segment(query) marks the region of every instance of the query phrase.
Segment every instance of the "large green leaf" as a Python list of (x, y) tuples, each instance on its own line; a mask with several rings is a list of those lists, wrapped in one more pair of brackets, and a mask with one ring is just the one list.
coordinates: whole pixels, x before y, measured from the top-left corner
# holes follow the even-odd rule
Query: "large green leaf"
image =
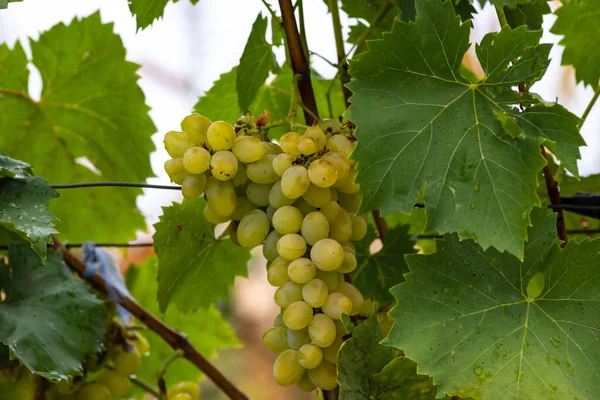
[(600, 77), (600, 71), (597, 67), (600, 63), (600, 4), (593, 0), (583, 0), (579, 1), (567, 1), (555, 12), (557, 19), (551, 29), (552, 33), (565, 36), (559, 43), (565, 47), (562, 57), (562, 65), (574, 65), (576, 79), (590, 85), (595, 89), (599, 83)]
[(107, 314), (103, 304), (81, 280), (77, 280), (65, 265), (59, 252), (49, 252), (47, 264), (43, 265), (37, 255), (25, 245), (13, 245), (9, 254), (10, 266), (0, 265), (0, 284), (6, 295), (6, 299), (0, 303), (0, 342), (7, 344), (13, 355), (21, 361), (31, 371), (50, 379), (62, 379), (82, 372), (81, 363), (86, 356), (94, 354), (101, 349), (105, 331), (105, 321)]
[[(211, 358), (215, 356), (216, 350), (240, 345), (232, 328), (213, 306), (206, 310), (200, 310), (192, 315), (180, 315), (175, 308), (170, 309), (164, 317), (164, 322), (172, 328), (185, 334), (191, 343), (206, 357)], [(152, 258), (142, 265), (128, 269), (126, 278), (128, 287), (132, 296), (151, 313), (159, 314), (159, 306), (156, 299), (157, 285), (156, 278), (158, 269), (156, 259)], [(162, 362), (173, 353), (173, 349), (161, 338), (155, 333), (151, 331), (146, 331), (142, 334), (147, 338), (150, 344), (150, 354), (144, 358), (138, 376), (150, 382), (155, 381)], [(200, 377), (201, 373), (198, 368), (185, 359), (179, 358), (168, 368), (165, 378), (169, 385), (184, 380), (196, 381)]]
[[(362, 212), (380, 207), (385, 215), (398, 210), (408, 214), (422, 186), (429, 219), (428, 229), (445, 232), (458, 232), (461, 238), (474, 238), (485, 248), (492, 246), (522, 257), (531, 208), (540, 203), (536, 193), (538, 173), (545, 165), (538, 146), (543, 143), (553, 151), (571, 172), (577, 174), (578, 147), (584, 143), (577, 129), (578, 118), (557, 104), (546, 104), (533, 95), (522, 96), (511, 89), (522, 81), (528, 87), (542, 76), (548, 63), (549, 44), (538, 44), (542, 32), (530, 32), (524, 26), (514, 30), (506, 27), (500, 32), (486, 35), (476, 50), (485, 73), (485, 80), (472, 84), (460, 76), (461, 61), (469, 46), (470, 21), (463, 23), (455, 16), (451, 2), (417, 2), (417, 23), (396, 22), (392, 31), (380, 40), (368, 42), (368, 50), (350, 65), (354, 80), (348, 85), (355, 94), (347, 115), (357, 126), (358, 147), (352, 156), (358, 161), (358, 179), (363, 197)], [(524, 132), (518, 137), (509, 136), (497, 118), (498, 112), (512, 117)], [(528, 106), (524, 112), (515, 107), (525, 99)]]
[(249, 250), (236, 245), (230, 240), (215, 237), (213, 226), (203, 218), (205, 203), (203, 199), (185, 199), (181, 204), (176, 203), (169, 207), (163, 207), (163, 214), (155, 225), (154, 245), (158, 258), (158, 303), (163, 314), (172, 301), (182, 312), (189, 312), (207, 308), (219, 299), (227, 298), (229, 289), (236, 276), (247, 276), (247, 263), (250, 258)]
[[(28, 60), (19, 42), (11, 51), (5, 44), (0, 46), (0, 148), (7, 153), (32, 164), (38, 174), (46, 177), (52, 183), (103, 181), (124, 181), (143, 182), (151, 173), (149, 154), (155, 149), (150, 137), (156, 130), (147, 113), (149, 109), (144, 102), (144, 96), (137, 83), (137, 65), (126, 61), (122, 41), (113, 31), (112, 24), (101, 24), (100, 14), (96, 13), (86, 18), (73, 20), (69, 25), (59, 24), (30, 42), (32, 59)], [(130, 239), (136, 230), (145, 228), (144, 218), (136, 208), (135, 201), (141, 189), (119, 189), (91, 188), (64, 191), (61, 198), (53, 202), (51, 209), (61, 220), (56, 226), (63, 236), (73, 241), (116, 241)], [(40, 101), (32, 100), (27, 91), (29, 77), (27, 66), (30, 60), (39, 71), (44, 85)], [(100, 174), (95, 173), (79, 162), (83, 157), (92, 163)]]
[(397, 225), (387, 232), (383, 247), (376, 254), (371, 254), (369, 248), (375, 237), (373, 229), (369, 227), (368, 234), (360, 241), (355, 243), (358, 266), (352, 274), (353, 283), (359, 288), (364, 297), (380, 301), (393, 300), (393, 296), (389, 292), (390, 288), (404, 281), (404, 274), (408, 272), (408, 268), (404, 259), (405, 254), (415, 253), (414, 243), (408, 234), (409, 225)]
[[(421, 400), (435, 400), (438, 388), (433, 383), (432, 377), (417, 373), (417, 364), (405, 357), (398, 357), (385, 366), (382, 371), (374, 375), (373, 380), (380, 395), (376, 398), (379, 400), (396, 400), (400, 399)], [(448, 396), (443, 398), (449, 400)]]
[(0, 179), (5, 177), (14, 178), (21, 178), (24, 176), (34, 175), (30, 165), (27, 163), (17, 160), (11, 158), (0, 152)]
[(45, 261), (47, 244), (52, 243), (51, 235), (58, 232), (54, 229), (54, 222), (57, 218), (48, 211), (48, 201), (59, 195), (47, 185), (44, 178), (26, 175), (20, 179), (4, 178), (0, 179), (0, 230), (7, 230), (11, 236), (28, 243), (41, 259)]
[(238, 105), (241, 110), (245, 110), (251, 105), (260, 89), (266, 80), (273, 65), (275, 56), (272, 49), (272, 45), (266, 41), (266, 34), (268, 23), (268, 19), (259, 14), (254, 23), (239, 64), (236, 75), (236, 88), (238, 96)]
[(542, 29), (543, 15), (546, 14), (551, 13), (551, 9), (547, 0), (531, 0), (530, 2), (522, 4), (518, 4), (511, 6), (505, 6), (504, 10), (508, 24), (513, 28), (515, 28), (520, 25), (527, 25), (528, 28), (537, 30)]
[(471, 240), (460, 241), (456, 234), (437, 242), (437, 252), (429, 255), (408, 255), (407, 260), (410, 270), (405, 282), (391, 289), (399, 304), (389, 313), (396, 322), (384, 343), (404, 349), (406, 356), (418, 362), (420, 373), (431, 374), (442, 392), (463, 397), (506, 399), (596, 399), (600, 397), (600, 342), (598, 338), (598, 318), (600, 307), (600, 262), (600, 240), (572, 241), (562, 250), (555, 239), (555, 216), (546, 214), (546, 209), (535, 209), (532, 215), (533, 227), (529, 228), (529, 237), (523, 262), (509, 254), (492, 249), (484, 251)]
[[(155, 21), (163, 17), (164, 10), (170, 0), (128, 0), (131, 13), (135, 16), (138, 30), (147, 28), (149, 26)], [(190, 0), (191, 3), (195, 5), (199, 0)], [(173, 0), (174, 4), (177, 0)]]

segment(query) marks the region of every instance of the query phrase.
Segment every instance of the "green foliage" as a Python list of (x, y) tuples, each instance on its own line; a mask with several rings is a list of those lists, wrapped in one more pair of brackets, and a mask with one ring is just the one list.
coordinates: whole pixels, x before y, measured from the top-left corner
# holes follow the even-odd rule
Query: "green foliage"
[[(30, 40), (32, 59), (28, 60), (19, 42), (11, 51), (6, 45), (0, 45), (0, 125), (0, 148), (12, 156), (31, 163), (38, 173), (54, 183), (105, 181), (144, 181), (151, 173), (149, 153), (155, 149), (150, 137), (156, 129), (148, 116), (143, 94), (137, 84), (136, 70), (138, 66), (125, 60), (125, 50), (120, 38), (112, 32), (112, 24), (102, 24), (98, 13), (86, 18), (73, 20), (69, 25), (60, 24), (41, 34), (37, 41)], [(112, 190), (92, 189), (65, 192), (50, 208), (60, 219), (56, 226), (62, 237), (75, 241), (96, 240), (114, 241), (131, 239), (136, 230), (145, 228), (144, 219), (135, 206), (136, 195), (142, 193), (140, 189)], [(43, 83), (41, 99), (37, 102), (28, 96), (27, 89), (29, 76), (27, 66), (29, 60), (40, 71)], [(78, 163), (78, 159), (86, 157), (100, 172), (100, 176)], [(36, 140), (28, 140), (33, 134)]]
[(508, 254), (492, 249), (483, 252), (472, 240), (460, 241), (456, 234), (437, 242), (437, 253), (428, 255), (413, 255), (406, 257), (410, 270), (405, 282), (391, 289), (399, 304), (390, 312), (396, 323), (384, 343), (404, 349), (406, 356), (418, 362), (420, 372), (433, 375), (441, 390), (451, 395), (491, 398), (502, 392), (502, 398), (520, 399), (571, 398), (591, 399), (599, 396), (600, 345), (596, 333), (600, 271), (597, 256), (600, 250), (600, 240), (572, 241), (562, 250), (555, 239), (555, 216), (546, 214), (546, 209), (535, 209), (532, 215), (533, 227), (529, 228), (529, 237), (523, 262)]
[(15, 178), (22, 178), (23, 176), (34, 175), (30, 165), (26, 163), (19, 160), (15, 160), (1, 153), (0, 154), (0, 180), (4, 177)]
[[(567, 175), (561, 176), (560, 187), (560, 192), (561, 196), (572, 196), (579, 192), (594, 193), (598, 194), (600, 191), (600, 175), (592, 175), (578, 180)], [(587, 217), (568, 211), (563, 211), (566, 226), (568, 230), (596, 230), (600, 229), (600, 220), (593, 218)]]
[(358, 266), (352, 274), (353, 283), (358, 287), (364, 297), (382, 301), (393, 300), (393, 296), (389, 292), (390, 288), (404, 281), (404, 274), (408, 272), (408, 268), (404, 260), (404, 255), (416, 252), (413, 242), (408, 234), (409, 225), (397, 225), (388, 231), (385, 237), (384, 246), (376, 254), (370, 254), (369, 248), (376, 236), (371, 226), (367, 234), (361, 241), (355, 243), (357, 262)]
[(345, 341), (338, 355), (338, 373), (340, 385), (340, 400), (364, 400), (377, 399), (388, 400), (399, 399), (432, 400), (436, 398), (437, 389), (429, 376), (417, 374), (416, 364), (404, 357), (394, 358), (393, 350), (378, 343), (384, 338), (377, 322), (377, 313), (375, 313), (354, 330), (353, 337)]
[[(176, 309), (170, 309), (164, 317), (164, 322), (172, 328), (185, 334), (191, 343), (206, 357), (214, 357), (217, 349), (238, 346), (239, 343), (232, 328), (213, 306), (205, 310), (198, 310), (195, 314), (183, 315), (179, 314)], [(132, 296), (142, 305), (151, 312), (155, 314), (159, 314), (159, 306), (156, 298), (157, 286), (156, 277), (158, 269), (156, 259), (152, 258), (142, 265), (130, 268), (126, 274), (127, 285)], [(136, 375), (143, 379), (152, 382), (156, 380), (156, 374), (164, 360), (173, 354), (173, 349), (161, 338), (155, 333), (151, 331), (146, 331), (142, 334), (147, 338), (150, 345), (150, 354), (143, 358), (140, 371)], [(201, 373), (195, 366), (185, 359), (179, 358), (168, 368), (165, 378), (167, 382), (173, 383), (184, 380), (195, 381), (200, 377)]]
[(547, 0), (533, 0), (526, 3), (517, 4), (512, 6), (505, 6), (504, 9), (507, 21), (510, 27), (515, 28), (521, 25), (526, 25), (529, 29), (536, 30), (542, 29), (543, 15), (552, 12)]
[[(163, 17), (164, 10), (170, 0), (128, 0), (130, 12), (135, 16), (138, 30), (142, 30), (148, 27), (155, 21)], [(191, 3), (195, 5), (200, 0), (190, 0)], [(176, 0), (172, 2), (178, 2)]]
[(259, 15), (254, 23), (238, 67), (236, 75), (236, 89), (238, 96), (238, 105), (241, 110), (246, 110), (252, 103), (261, 87), (262, 87), (268, 76), (270, 70), (278, 71), (278, 67), (271, 45), (266, 40), (266, 34), (268, 23), (268, 19)]
[[(461, 23), (449, 2), (417, 2), (417, 20), (415, 24), (396, 22), (392, 31), (381, 40), (369, 42), (368, 50), (351, 63), (351, 73), (355, 79), (348, 85), (355, 94), (346, 116), (357, 125), (356, 136), (360, 142), (353, 156), (359, 163), (358, 181), (363, 195), (362, 211), (380, 208), (385, 215), (400, 210), (408, 214), (422, 186), (428, 214), (428, 228), (442, 233), (458, 232), (461, 238), (474, 238), (485, 248), (492, 246), (522, 257), (530, 210), (540, 203), (536, 193), (538, 173), (545, 164), (538, 147), (544, 142), (574, 174), (582, 140), (577, 129), (578, 118), (556, 104), (545, 104), (537, 96), (516, 94), (511, 88), (522, 81), (528, 87), (542, 76), (548, 63), (549, 45), (538, 44), (542, 32), (530, 32), (524, 27), (512, 30), (506, 26), (500, 33), (487, 34), (476, 50), (486, 75), (484, 81), (472, 85), (459, 75), (461, 60), (469, 45), (470, 22)], [(495, 117), (499, 110), (515, 119), (525, 134), (515, 138), (509, 136)], [(527, 101), (528, 108), (522, 112), (512, 106)]]
[(552, 33), (565, 36), (559, 43), (565, 47), (562, 59), (562, 65), (572, 65), (575, 69), (575, 75), (578, 82), (582, 81), (596, 89), (600, 78), (600, 71), (597, 67), (600, 63), (600, 46), (598, 40), (600, 36), (600, 15), (597, 2), (593, 1), (583, 0), (581, 1), (567, 1), (555, 13), (557, 17), (556, 21), (551, 29)]
[(23, 0), (0, 0), (0, 9), (4, 9), (8, 8), (8, 3), (15, 2), (20, 2)]
[(235, 276), (247, 276), (247, 262), (251, 256), (248, 250), (234, 244), (230, 239), (215, 238), (214, 227), (203, 218), (204, 200), (198, 199), (186, 199), (180, 204), (176, 203), (169, 207), (163, 207), (163, 214), (155, 225), (154, 245), (158, 258), (158, 301), (161, 312), (165, 313), (170, 303), (174, 302), (182, 312), (193, 312), (200, 308), (205, 309), (218, 300), (227, 298), (229, 288), (233, 283)]
[(24, 245), (12, 245), (9, 255), (10, 265), (0, 265), (0, 287), (6, 294), (6, 300), (0, 303), (0, 342), (7, 344), (15, 358), (19, 359), (30, 371), (50, 379), (61, 379), (81, 373), (81, 364), (84, 358), (100, 350), (104, 337), (107, 314), (103, 304), (81, 280), (76, 280), (63, 262), (61, 253), (49, 251), (47, 263), (43, 265), (37, 254)]
[[(365, 1), (342, 0), (342, 10), (351, 18), (361, 19), (355, 23), (357, 24), (350, 26), (350, 33), (347, 42), (357, 44), (359, 37), (366, 33), (369, 28), (369, 26), (360, 21), (363, 20), (370, 24), (376, 16), (383, 14), (383, 15), (374, 28), (374, 31), (370, 38), (380, 37), (383, 33), (390, 30), (397, 13), (393, 6), (388, 1), (376, 0), (369, 3)], [(405, 17), (404, 8), (401, 16)]]

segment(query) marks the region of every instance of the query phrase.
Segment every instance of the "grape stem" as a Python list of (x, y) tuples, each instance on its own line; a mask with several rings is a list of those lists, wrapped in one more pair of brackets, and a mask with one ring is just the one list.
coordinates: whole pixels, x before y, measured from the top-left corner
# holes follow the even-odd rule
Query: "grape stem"
[(598, 86), (595, 91), (593, 96), (582, 116), (581, 119), (579, 126), (582, 127), (590, 113), (594, 106), (597, 100), (600, 96), (600, 86)]
[(543, 172), (548, 194), (550, 201), (553, 206), (553, 211), (557, 213), (557, 219), (556, 223), (558, 236), (563, 242), (560, 246), (564, 248), (568, 242), (568, 237), (564, 219), (563, 210), (560, 206), (561, 199), (558, 185), (553, 176), (553, 173), (548, 159), (550, 155), (548, 153), (545, 147), (541, 145), (541, 150), (542, 154), (546, 160), (546, 164), (544, 167)]
[[(121, 305), (150, 329), (157, 333), (162, 339), (174, 349), (182, 351), (183, 356), (209, 377), (230, 399), (237, 400), (248, 400), (249, 398), (229, 380), (211, 363), (192, 345), (186, 337), (163, 323), (161, 320), (144, 308), (131, 297), (125, 296), (120, 299), (119, 304)], [(86, 271), (86, 265), (80, 259), (63, 246), (61, 242), (53, 237), (53, 249), (62, 252), (63, 259), (70, 268), (81, 275)], [(101, 276), (97, 275), (87, 281), (91, 286), (98, 291), (105, 294), (108, 293), (107, 284)]]

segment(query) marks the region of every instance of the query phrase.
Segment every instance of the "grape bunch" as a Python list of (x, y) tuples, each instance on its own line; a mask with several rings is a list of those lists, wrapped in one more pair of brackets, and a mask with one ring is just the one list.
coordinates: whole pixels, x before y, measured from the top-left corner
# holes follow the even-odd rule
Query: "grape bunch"
[(343, 278), (357, 267), (353, 242), (362, 239), (367, 231), (367, 218), (356, 214), (360, 204), (354, 161), (349, 159), (355, 145), (350, 128), (335, 120), (325, 120), (306, 129), (304, 133), (290, 132), (282, 136), (277, 144), (265, 140), (256, 119), (245, 116), (234, 125), (222, 121), (212, 122), (203, 116), (194, 113), (181, 122), (182, 132), (168, 132), (164, 140), (166, 150), (174, 158), (166, 162), (165, 169), (173, 181), (181, 184), (184, 198), (197, 197), (203, 193), (206, 200), (204, 218), (214, 224), (231, 221), (227, 230), (233, 242), (248, 249), (261, 245), (267, 262), (269, 284), (278, 287), (273, 298), (282, 311), (275, 320), (274, 327), (266, 331), (263, 338), (265, 345), (277, 355), (273, 371), (276, 382), (284, 386), (298, 385), (305, 392), (319, 387), (330, 391), (337, 386), (335, 361), (345, 333), (341, 315), (356, 316), (361, 310), (364, 300), (359, 290)]

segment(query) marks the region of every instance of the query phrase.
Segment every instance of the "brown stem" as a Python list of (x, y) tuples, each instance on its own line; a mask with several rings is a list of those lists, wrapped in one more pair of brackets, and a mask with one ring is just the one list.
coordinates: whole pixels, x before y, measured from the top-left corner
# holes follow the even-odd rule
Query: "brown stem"
[[(556, 205), (560, 204), (561, 200), (558, 185), (553, 175), (548, 159), (549, 155), (546, 149), (542, 145), (541, 150), (542, 154), (546, 159), (546, 165), (543, 170), (546, 185), (551, 204)], [(553, 208), (553, 211), (557, 213), (557, 232), (558, 236), (563, 242), (560, 247), (565, 247), (568, 242), (568, 238), (562, 208)]]
[(372, 215), (378, 231), (380, 240), (383, 242), (384, 238), (388, 231), (388, 227), (387, 222), (385, 219), (385, 217), (381, 216), (380, 210), (378, 209), (377, 209), (372, 211)]
[(318, 116), (318, 110), (314, 93), (311, 81), (310, 70), (306, 55), (303, 49), (302, 42), (298, 30), (291, 0), (279, 0), (282, 17), (282, 22), (285, 33), (293, 73), (301, 76), (298, 82), (298, 87), (304, 106), (308, 108), (311, 112), (304, 110), (304, 114), (307, 125), (312, 125), (316, 120), (313, 115)]
[[(121, 299), (119, 303), (130, 312), (150, 329), (157, 333), (160, 337), (174, 349), (183, 351), (184, 357), (206, 374), (230, 399), (237, 400), (248, 400), (248, 397), (244, 394), (218, 370), (191, 344), (185, 336), (172, 329), (139, 304), (132, 298), (126, 296)], [(82, 275), (86, 269), (86, 265), (77, 257), (67, 249), (54, 237), (54, 249), (62, 251), (63, 259), (70, 268)], [(96, 289), (103, 293), (107, 293), (106, 283), (101, 276), (97, 275), (87, 281)]]

